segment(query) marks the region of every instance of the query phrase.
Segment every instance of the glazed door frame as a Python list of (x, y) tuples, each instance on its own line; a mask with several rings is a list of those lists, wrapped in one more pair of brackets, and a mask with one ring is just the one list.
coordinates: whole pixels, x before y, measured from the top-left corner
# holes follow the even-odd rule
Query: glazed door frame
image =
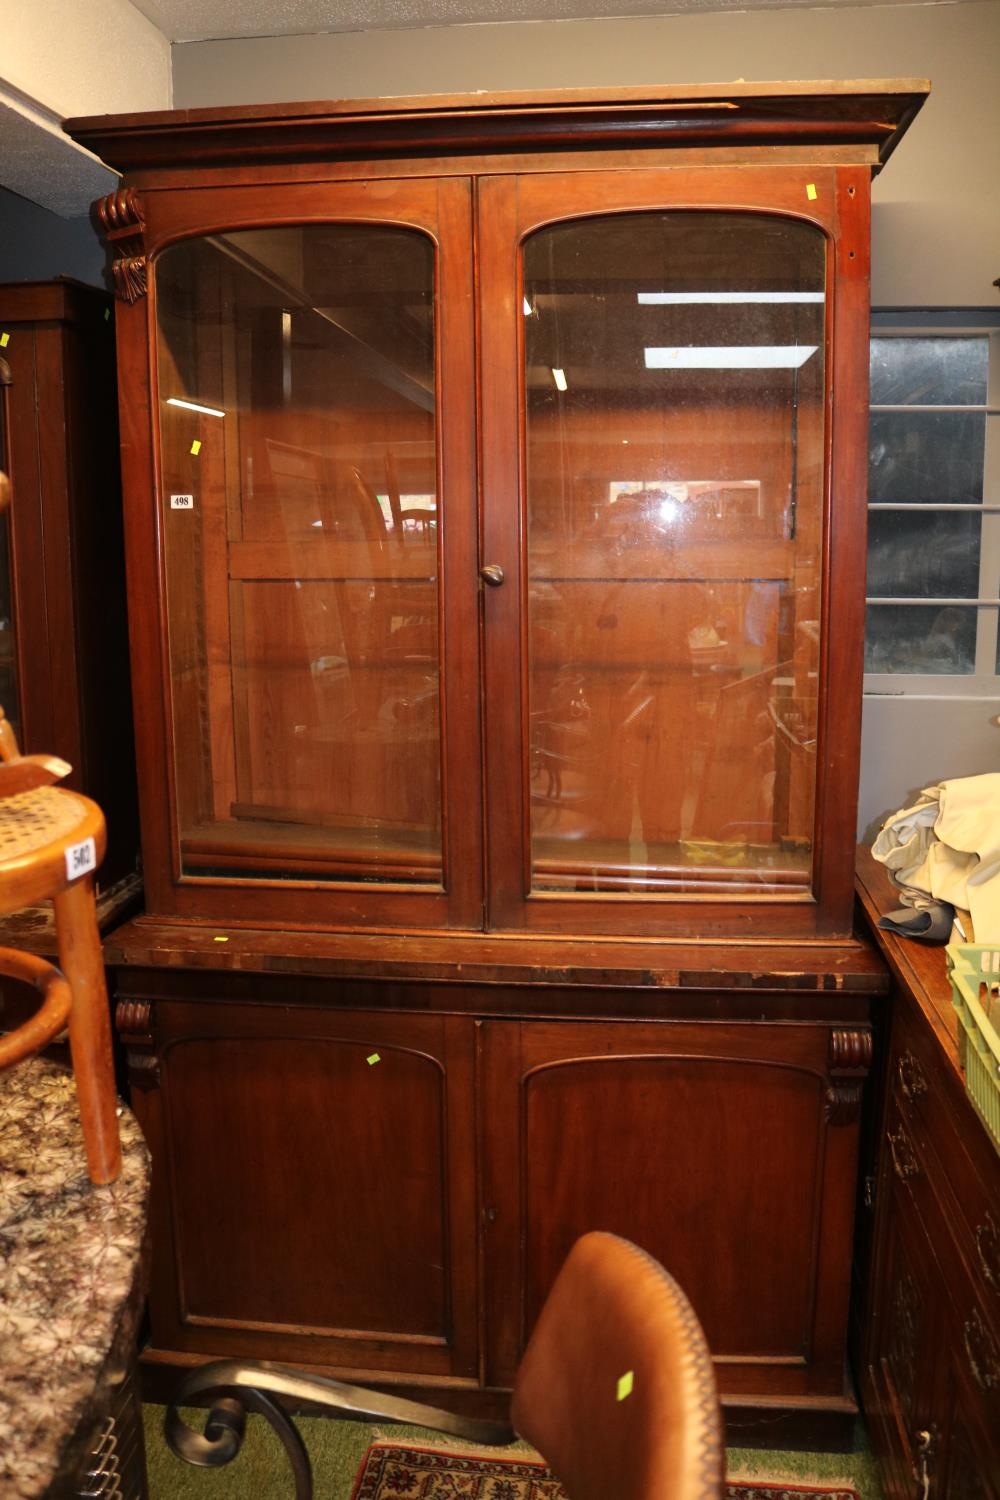
[[(482, 922), (481, 780), (471, 189), (468, 178), (427, 178), (367, 182), (280, 182), (240, 186), (143, 191), (144, 234), (149, 268), (149, 294), (119, 309), (118, 324), (128, 577), (135, 699), (143, 706), (136, 725), (148, 911), (198, 919), (210, 892), (216, 919), (336, 928), (364, 926), (480, 929)], [(437, 463), (441, 522), (438, 561), (443, 888), (362, 880), (325, 881), (202, 877), (181, 874), (167, 621), (156, 350), (156, 263), (159, 252), (185, 238), (249, 229), (341, 224), (413, 228), (429, 236), (436, 248), (435, 322)]]
[[(483, 559), (503, 569), (504, 586), (488, 590), (484, 605), (484, 658), (489, 926), (503, 929), (680, 935), (696, 928), (705, 937), (766, 932), (784, 937), (849, 934), (852, 922), (854, 821), (860, 750), (861, 657), (867, 458), (869, 171), (865, 167), (716, 165), (610, 171), (584, 170), (485, 177), (478, 189), (483, 513)], [(521, 248), (529, 234), (544, 226), (581, 217), (668, 209), (708, 209), (781, 215), (815, 225), (827, 235), (825, 433), (818, 744), (814, 817), (812, 895), (663, 895), (531, 894), (527, 687), (525, 421)]]

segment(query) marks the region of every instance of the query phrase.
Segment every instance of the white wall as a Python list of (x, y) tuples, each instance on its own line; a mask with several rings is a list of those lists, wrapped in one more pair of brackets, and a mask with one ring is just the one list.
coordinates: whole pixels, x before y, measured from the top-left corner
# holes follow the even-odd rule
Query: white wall
[[(164, 36), (125, 0), (3, 0), (0, 44), (0, 186), (69, 219), (86, 216), (91, 200), (114, 189), (117, 177), (62, 133), (61, 122), (72, 115), (169, 107), (171, 100), (170, 48)], [(0, 236), (8, 241), (13, 229), (0, 221)]]
[(1000, 729), (989, 722), (998, 710), (998, 701), (966, 698), (948, 699), (917, 697), (865, 697), (862, 727), (862, 776), (858, 826), (860, 838), (870, 842), (886, 815), (910, 804), (914, 792), (942, 780), (1000, 770)]
[(718, 13), (641, 19), (500, 24), (191, 43), (174, 46), (174, 95), (178, 106), (521, 88), (767, 79), (930, 77), (933, 93), (874, 188), (873, 297), (877, 305), (988, 305), (997, 299), (991, 283), (1000, 273), (1000, 8), (995, 0), (956, 4)]
[(128, 0), (4, 0), (0, 76), (4, 84), (61, 117), (171, 107), (171, 66), (169, 42)]

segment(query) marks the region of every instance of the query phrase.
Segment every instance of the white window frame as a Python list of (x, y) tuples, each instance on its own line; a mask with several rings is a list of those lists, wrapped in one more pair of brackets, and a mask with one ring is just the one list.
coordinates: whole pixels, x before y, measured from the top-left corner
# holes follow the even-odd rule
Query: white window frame
[(992, 699), (1000, 694), (997, 658), (1000, 635), (1000, 309), (874, 309), (872, 316), (871, 338), (988, 336), (989, 356), (986, 405), (982, 407), (937, 405), (871, 406), (871, 411), (906, 411), (913, 412), (982, 411), (987, 415), (982, 506), (955, 503), (869, 504), (869, 512), (913, 510), (925, 515), (951, 511), (982, 516), (979, 589), (976, 599), (914, 596), (867, 596), (867, 605), (977, 607), (975, 672), (970, 674), (865, 673), (865, 696), (930, 697)]

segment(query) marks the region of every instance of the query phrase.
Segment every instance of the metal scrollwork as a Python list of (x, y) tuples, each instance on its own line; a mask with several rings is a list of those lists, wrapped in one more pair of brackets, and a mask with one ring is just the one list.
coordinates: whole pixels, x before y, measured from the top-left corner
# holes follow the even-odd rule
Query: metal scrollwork
[[(280, 1402), (321, 1410), (325, 1415), (351, 1420), (388, 1422), (428, 1427), (486, 1446), (507, 1446), (516, 1436), (508, 1425), (461, 1417), (452, 1413), (316, 1375), (308, 1375), (265, 1361), (218, 1361), (194, 1370), (181, 1381), (166, 1411), (164, 1426), (167, 1443), (177, 1456), (194, 1465), (220, 1468), (238, 1454), (244, 1437), (246, 1411), (256, 1412), (268, 1421), (283, 1444), (294, 1474), (295, 1500), (312, 1500), (313, 1486), (310, 1462), (302, 1437)], [(202, 1432), (195, 1432), (181, 1417), (179, 1408), (202, 1404), (207, 1397), (213, 1401)]]

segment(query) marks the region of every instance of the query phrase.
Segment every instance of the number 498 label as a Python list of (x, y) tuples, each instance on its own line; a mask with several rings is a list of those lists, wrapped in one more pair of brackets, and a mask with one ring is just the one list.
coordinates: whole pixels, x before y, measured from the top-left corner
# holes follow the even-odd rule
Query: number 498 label
[(67, 879), (72, 880), (76, 879), (95, 870), (97, 865), (95, 838), (91, 837), (81, 842), (68, 847), (65, 852)]
[(171, 508), (181, 510), (193, 510), (194, 506), (194, 498), (193, 494), (170, 494), (170, 504)]

